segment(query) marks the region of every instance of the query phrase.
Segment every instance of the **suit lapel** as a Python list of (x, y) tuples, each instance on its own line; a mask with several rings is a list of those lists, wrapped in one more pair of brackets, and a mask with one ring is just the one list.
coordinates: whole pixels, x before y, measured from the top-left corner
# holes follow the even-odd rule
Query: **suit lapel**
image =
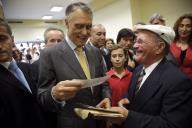
[(8, 86), (10, 86), (23, 90), (28, 93), (30, 93), (27, 88), (24, 87), (24, 86), (14, 75), (1, 65), (0, 64), (0, 68), (1, 76), (2, 80), (6, 82), (4, 83), (7, 83)]
[(93, 57), (94, 53), (91, 47), (92, 46), (87, 46), (86, 44), (85, 49), (85, 51), (89, 66), (91, 77), (91, 78), (95, 78), (95, 66), (94, 55)]
[(67, 63), (67, 64), (71, 69), (72, 71), (78, 75), (81, 79), (85, 79), (86, 77), (83, 71), (83, 70), (80, 65), (79, 62), (76, 57), (74, 52), (73, 51), (69, 46), (67, 43), (68, 42), (62, 42), (64, 43), (60, 43), (59, 46), (58, 48), (57, 46), (59, 53), (59, 55), (63, 63)]
[[(25, 67), (20, 65), (22, 64), (18, 63), (17, 64), (18, 66), (23, 73), (26, 80), (32, 92), (32, 93), (36, 95), (37, 91), (37, 85), (33, 82), (32, 81), (30, 77), (30, 73), (28, 72), (29, 70), (25, 68), (31, 68), (29, 67)], [(29, 90), (25, 88), (25, 91), (26, 89), (29, 93)], [(23, 84), (23, 86), (24, 86), (24, 85)]]
[(143, 67), (141, 64), (137, 69), (136, 71), (135, 69), (134, 76), (132, 78), (130, 87), (128, 93), (128, 98), (130, 101), (131, 103), (134, 99), (133, 100), (134, 96), (134, 95), (136, 87), (137, 81), (139, 77), (141, 71)]
[(163, 67), (163, 62), (160, 62), (160, 63), (152, 72), (148, 77), (144, 83), (143, 84), (140, 90), (136, 96), (135, 97), (133, 104), (134, 109), (137, 110), (141, 108), (142, 108), (143, 105), (158, 91), (161, 86), (161, 81), (160, 83), (161, 79), (160, 81), (161, 76), (162, 72), (161, 74)]

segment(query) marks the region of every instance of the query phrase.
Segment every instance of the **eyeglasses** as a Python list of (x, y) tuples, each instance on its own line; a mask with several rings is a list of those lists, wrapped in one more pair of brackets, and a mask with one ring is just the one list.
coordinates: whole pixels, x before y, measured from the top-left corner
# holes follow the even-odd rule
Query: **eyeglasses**
[(137, 39), (133, 42), (141, 45), (144, 44), (148, 44), (152, 43), (152, 42), (141, 40), (143, 39)]

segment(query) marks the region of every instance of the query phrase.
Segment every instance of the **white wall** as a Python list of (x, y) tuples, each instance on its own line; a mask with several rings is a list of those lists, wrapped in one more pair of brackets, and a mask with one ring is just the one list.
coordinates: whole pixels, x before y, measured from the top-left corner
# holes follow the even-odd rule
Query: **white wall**
[(64, 28), (58, 24), (46, 24), (42, 22), (37, 22), (31, 21), (32, 23), (24, 23), (26, 22), (28, 21), (26, 21), (23, 23), (21, 24), (10, 24), (10, 25), (12, 29), (15, 42), (33, 41), (41, 40), (45, 40), (44, 39), (43, 35), (46, 28), (47, 29), (49, 27), (59, 27), (63, 30)]
[(98, 23), (104, 25), (106, 29), (106, 37), (109, 38), (113, 38), (115, 42), (116, 41), (116, 37), (119, 30), (126, 27), (127, 28), (132, 28), (132, 18), (130, 4), (130, 0), (117, 0), (117, 2), (115, 2), (110, 5), (106, 6), (103, 8), (99, 10), (94, 13), (94, 19), (93, 24), (97, 24)]
[(39, 28), (32, 27), (34, 28), (28, 27), (23, 27), (17, 28), (19, 27), (15, 27), (12, 29), (13, 33), (15, 42), (31, 41), (42, 40), (43, 40), (43, 35), (45, 28), (40, 28), (38, 27)]
[[(115, 41), (118, 32), (120, 29), (126, 27), (131, 28), (132, 26), (132, 22), (130, 4), (130, 0), (117, 0), (117, 1), (109, 5), (108, 5), (101, 9), (95, 12), (94, 13), (94, 19), (93, 24), (95, 23), (99, 23), (103, 24), (106, 28), (107, 33), (107, 37), (113, 38)], [(39, 40), (37, 39), (43, 40), (43, 34), (45, 30), (48, 26), (42, 23), (38, 23), (34, 22), (30, 23), (24, 23), (24, 25), (11, 24), (11, 27), (13, 31), (13, 34), (15, 38), (15, 42), (28, 41), (34, 41)], [(63, 24), (64, 23), (57, 24), (57, 26), (59, 25), (64, 31), (64, 26), (60, 24)], [(37, 24), (37, 26), (33, 25), (36, 24)]]

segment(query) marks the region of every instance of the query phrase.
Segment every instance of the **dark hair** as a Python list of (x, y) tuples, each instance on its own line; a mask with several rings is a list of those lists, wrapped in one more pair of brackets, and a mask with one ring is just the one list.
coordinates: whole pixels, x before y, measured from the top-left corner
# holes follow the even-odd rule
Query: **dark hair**
[(110, 50), (110, 57), (112, 52), (113, 51), (119, 49), (123, 49), (123, 51), (126, 59), (127, 53), (127, 51), (121, 46), (117, 44), (115, 44), (115, 46), (114, 44)]
[(77, 9), (80, 9), (84, 11), (85, 12), (86, 12), (91, 15), (92, 18), (93, 14), (93, 13), (90, 7), (88, 7), (85, 3), (81, 2), (75, 2), (77, 3), (73, 3), (69, 5), (66, 9), (65, 14), (67, 17), (74, 11)]
[(8, 24), (4, 19), (0, 18), (0, 26), (2, 26), (6, 28), (7, 33), (11, 36), (12, 36), (12, 33), (11, 28)]
[(135, 38), (135, 34), (134, 33), (131, 29), (125, 28), (121, 29), (118, 33), (117, 38), (116, 40), (118, 44), (119, 43), (121, 39), (121, 38), (126, 37), (133, 37), (133, 40)]
[(64, 33), (63, 30), (58, 28), (52, 27), (49, 28), (47, 28), (44, 33), (44, 39), (46, 44), (47, 40), (47, 33), (50, 31), (60, 31), (64, 37)]
[(107, 38), (105, 41), (105, 46), (107, 42), (110, 41), (114, 44), (115, 44), (113, 39), (111, 38)]
[[(175, 36), (174, 41), (177, 41), (179, 38), (178, 30), (179, 26), (182, 21), (182, 20), (186, 18), (191, 20), (191, 24), (192, 22), (192, 14), (191, 13), (189, 14), (185, 14), (179, 17), (176, 21), (173, 28), (175, 32)], [(192, 31), (189, 39), (188, 42), (189, 44), (192, 40)]]

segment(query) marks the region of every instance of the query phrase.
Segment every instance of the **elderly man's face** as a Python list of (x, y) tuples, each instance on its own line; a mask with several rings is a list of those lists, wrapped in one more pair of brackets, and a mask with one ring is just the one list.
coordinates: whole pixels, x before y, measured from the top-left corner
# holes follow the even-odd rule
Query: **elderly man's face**
[(87, 40), (90, 36), (91, 29), (92, 25), (92, 16), (89, 14), (85, 12), (80, 9), (76, 9), (75, 11), (71, 13), (67, 19), (65, 20), (66, 26), (68, 30), (68, 35), (72, 42), (76, 44), (79, 48), (80, 47), (84, 46)]
[(136, 52), (135, 59), (138, 63), (141, 63), (145, 65), (146, 68), (148, 66), (155, 62), (157, 57), (160, 53), (159, 48), (160, 43), (158, 41), (157, 43), (156, 35), (151, 32), (147, 31), (142, 31), (138, 33), (137, 36), (134, 46), (135, 52)]
[(104, 27), (102, 26), (97, 26), (93, 28), (92, 27), (91, 36), (92, 37), (90, 37), (92, 41), (92, 42), (96, 47), (100, 48), (104, 46), (105, 46), (106, 35), (106, 31)]
[(13, 42), (13, 38), (9, 34), (4, 26), (0, 26), (0, 62), (4, 62), (9, 61), (12, 59), (12, 52)]

